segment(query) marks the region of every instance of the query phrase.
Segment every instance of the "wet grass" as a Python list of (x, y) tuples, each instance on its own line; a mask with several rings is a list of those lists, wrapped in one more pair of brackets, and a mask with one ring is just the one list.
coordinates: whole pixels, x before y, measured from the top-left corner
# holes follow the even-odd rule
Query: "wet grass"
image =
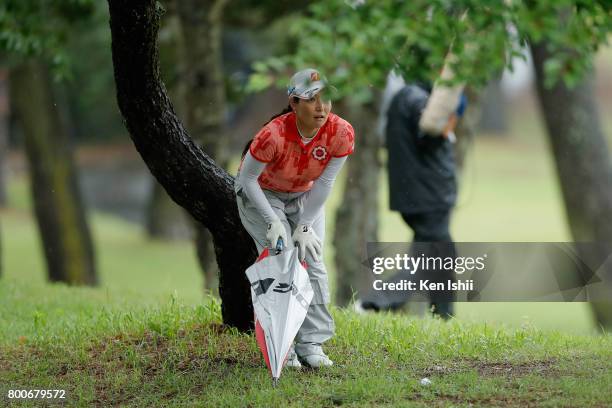
[[(5, 337), (0, 349), (0, 404), (16, 404), (6, 398), (8, 389), (65, 389), (67, 406), (292, 406), (471, 406), (610, 406), (612, 391), (612, 335), (576, 336), (529, 328), (515, 329), (456, 321), (445, 322), (434, 319), (414, 319), (396, 315), (359, 315), (343, 310), (334, 310), (338, 333), (325, 348), (336, 366), (325, 370), (285, 370), (278, 388), (274, 389), (253, 336), (236, 332), (220, 325), (219, 306), (212, 298), (196, 306), (181, 304), (174, 298), (159, 306), (129, 310), (102, 299), (93, 299), (89, 311), (79, 314), (52, 314), (43, 319), (23, 313), (17, 315), (25, 322), (14, 336)], [(61, 302), (65, 311), (80, 309), (84, 299), (96, 294), (90, 290), (79, 288), (49, 287), (49, 299), (63, 299), (40, 309), (56, 310)], [(23, 309), (22, 300), (29, 290), (24, 284), (10, 288), (2, 287), (3, 306), (0, 325), (5, 335), (6, 311)], [(39, 406), (41, 401), (19, 401), (18, 406)], [(423, 377), (431, 379), (431, 385), (420, 385)]]

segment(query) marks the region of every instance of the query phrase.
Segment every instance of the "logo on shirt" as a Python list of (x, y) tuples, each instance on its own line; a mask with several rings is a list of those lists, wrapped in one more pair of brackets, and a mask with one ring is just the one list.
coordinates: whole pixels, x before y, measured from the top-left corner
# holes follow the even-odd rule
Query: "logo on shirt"
[(313, 149), (312, 154), (315, 159), (320, 161), (325, 159), (327, 156), (327, 150), (322, 146), (318, 146)]

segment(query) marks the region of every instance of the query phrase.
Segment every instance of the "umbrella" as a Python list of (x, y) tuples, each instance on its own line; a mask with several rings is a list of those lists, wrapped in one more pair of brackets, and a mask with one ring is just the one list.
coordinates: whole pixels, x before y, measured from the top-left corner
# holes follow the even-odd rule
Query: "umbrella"
[(255, 317), (256, 339), (273, 378), (273, 385), (277, 384), (289, 350), (297, 333), (305, 318), (314, 293), (307, 272), (298, 259), (298, 248), (286, 250), (274, 256), (270, 256), (266, 248), (262, 253), (257, 262), (247, 269), (246, 273), (251, 285), (251, 291)]

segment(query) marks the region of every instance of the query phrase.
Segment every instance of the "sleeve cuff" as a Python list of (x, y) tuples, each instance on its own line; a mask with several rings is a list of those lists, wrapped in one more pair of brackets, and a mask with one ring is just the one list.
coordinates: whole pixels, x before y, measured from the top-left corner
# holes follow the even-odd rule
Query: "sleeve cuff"
[(332, 155), (333, 158), (339, 158), (347, 156), (353, 153), (354, 151), (354, 149), (353, 149), (348, 152), (344, 154), (338, 155)]

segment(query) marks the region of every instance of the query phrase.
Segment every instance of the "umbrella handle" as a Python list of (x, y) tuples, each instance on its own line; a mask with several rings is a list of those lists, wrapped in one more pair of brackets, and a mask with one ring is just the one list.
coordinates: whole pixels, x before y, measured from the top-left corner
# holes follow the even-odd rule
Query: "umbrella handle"
[(275, 250), (277, 255), (282, 251), (284, 244), (282, 237), (279, 237), (276, 244)]

